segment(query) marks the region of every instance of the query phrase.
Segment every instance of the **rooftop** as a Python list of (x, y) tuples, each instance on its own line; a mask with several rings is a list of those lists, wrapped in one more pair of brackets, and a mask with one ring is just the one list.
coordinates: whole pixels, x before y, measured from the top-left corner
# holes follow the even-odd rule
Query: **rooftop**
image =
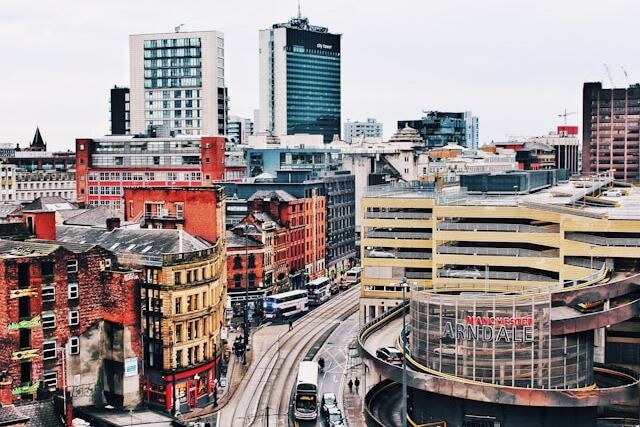
[(59, 244), (51, 243), (34, 242), (28, 241), (29, 242), (0, 239), (0, 257), (5, 259), (9, 258), (36, 257), (49, 255), (59, 248)]
[(44, 196), (36, 199), (24, 207), (24, 211), (56, 211), (63, 210), (76, 209), (76, 206), (65, 199), (61, 197), (55, 196)]

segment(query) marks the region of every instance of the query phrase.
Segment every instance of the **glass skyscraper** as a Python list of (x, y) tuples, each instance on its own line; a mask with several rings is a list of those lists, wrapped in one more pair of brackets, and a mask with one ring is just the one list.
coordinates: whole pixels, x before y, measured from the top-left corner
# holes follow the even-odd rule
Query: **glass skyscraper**
[(331, 142), (335, 135), (340, 136), (341, 118), (341, 68), (340, 49), (341, 35), (329, 33), (327, 28), (309, 25), (309, 19), (299, 16), (286, 23), (272, 25), (272, 29), (260, 30), (260, 127), (257, 131), (270, 131), (276, 134), (297, 134), (301, 133), (322, 135), (325, 143)]

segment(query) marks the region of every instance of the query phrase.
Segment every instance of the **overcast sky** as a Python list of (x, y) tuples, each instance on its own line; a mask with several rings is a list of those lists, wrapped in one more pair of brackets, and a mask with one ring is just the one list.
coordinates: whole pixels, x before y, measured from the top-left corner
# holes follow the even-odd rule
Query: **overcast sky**
[[(384, 123), (386, 137), (394, 131), (396, 120), (420, 118), (422, 110), (473, 111), (479, 118), (481, 143), (505, 138), (505, 134), (542, 135), (563, 122), (557, 115), (563, 110), (580, 111), (583, 81), (602, 81), (609, 87), (603, 64), (608, 63), (616, 86), (627, 85), (621, 67), (627, 69), (631, 83), (640, 81), (639, 31), (635, 19), (640, 13), (639, 0), (538, 0), (534, 1), (512, 0), (392, 0), (302, 0), (302, 12), (312, 23), (342, 34), (342, 121), (374, 117)], [(225, 32), (227, 76), (232, 114), (249, 117), (258, 105), (258, 30), (289, 19), (297, 11), (297, 0), (127, 0), (92, 1), (84, 0), (1, 0), (0, 5), (0, 142), (29, 142), (38, 124), (51, 149), (73, 148), (75, 138), (100, 136), (108, 133), (108, 91), (114, 84), (128, 85), (128, 34), (172, 31), (177, 24), (186, 23), (184, 30), (217, 30)], [(579, 124), (581, 114), (569, 116), (569, 124)]]

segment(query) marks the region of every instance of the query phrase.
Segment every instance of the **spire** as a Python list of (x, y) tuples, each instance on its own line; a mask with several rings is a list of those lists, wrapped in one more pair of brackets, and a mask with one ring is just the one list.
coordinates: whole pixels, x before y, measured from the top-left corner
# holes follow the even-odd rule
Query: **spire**
[(33, 151), (46, 151), (46, 144), (45, 144), (38, 127), (37, 127), (33, 140), (29, 148)]
[(300, 0), (298, 0), (298, 19), (301, 19), (302, 18), (301, 11)]

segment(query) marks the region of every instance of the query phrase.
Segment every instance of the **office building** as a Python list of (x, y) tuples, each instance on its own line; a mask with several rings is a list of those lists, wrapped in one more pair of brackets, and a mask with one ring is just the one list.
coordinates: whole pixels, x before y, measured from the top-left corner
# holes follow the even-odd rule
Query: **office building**
[(578, 175), (582, 169), (582, 151), (578, 134), (578, 126), (557, 126), (556, 132), (550, 132), (546, 135), (538, 137), (529, 138), (528, 141), (542, 143), (553, 148), (555, 157), (554, 168), (566, 169), (570, 170), (573, 175)]
[(640, 123), (638, 119), (640, 112), (640, 84), (634, 84), (626, 88), (618, 88), (604, 89), (599, 82), (586, 82), (583, 87), (583, 172), (588, 173), (596, 173), (609, 170), (614, 170), (614, 176), (618, 179), (636, 183), (640, 177)]
[(348, 143), (351, 143), (353, 139), (372, 138), (382, 138), (383, 134), (383, 124), (376, 121), (376, 118), (367, 118), (366, 122), (362, 122), (354, 121), (356, 122), (347, 121), (344, 125), (344, 129), (343, 140)]
[(76, 189), (77, 200), (79, 204), (108, 206), (120, 211), (123, 207), (123, 188), (140, 186), (155, 187), (197, 187), (221, 180), (224, 172), (224, 152), (225, 138), (220, 136), (208, 137), (181, 135), (176, 137), (158, 136), (108, 136), (94, 139), (88, 138), (76, 139)]
[[(470, 113), (456, 112), (425, 111), (422, 119), (416, 120), (402, 120), (398, 121), (398, 130), (402, 129), (408, 126), (417, 130), (425, 144), (425, 148), (429, 149), (444, 146), (450, 144), (457, 144), (470, 149), (473, 132), (477, 133), (477, 119), (476, 122), (475, 131), (473, 131), (473, 119), (468, 126), (468, 120), (471, 118)], [(468, 129), (472, 132), (470, 136), (468, 133)]]
[(228, 122), (228, 127), (227, 136), (230, 141), (231, 142), (239, 144), (248, 144), (249, 135), (253, 135), (254, 131), (254, 125), (251, 119), (243, 118), (236, 116), (230, 116)]
[(472, 149), (478, 149), (479, 145), (479, 121), (477, 116), (473, 116), (472, 112), (468, 111), (464, 113), (464, 118), (466, 127), (466, 131), (468, 143), (468, 147)]
[(114, 86), (110, 91), (110, 135), (125, 135), (130, 133), (130, 92), (128, 87), (122, 87)]
[(196, 135), (225, 135), (227, 131), (228, 99), (225, 83), (224, 46), (224, 35), (217, 31), (179, 32), (179, 26), (174, 33), (130, 35), (130, 94), (131, 134), (147, 133), (151, 126), (163, 126), (175, 134)]
[(330, 143), (336, 135), (340, 136), (341, 114), (341, 35), (329, 33), (328, 28), (310, 25), (308, 19), (299, 15), (286, 23), (274, 24), (271, 29), (260, 30), (259, 62), (260, 72), (260, 127), (257, 132), (270, 131), (278, 135), (296, 134), (300, 133), (322, 135), (325, 143)]

